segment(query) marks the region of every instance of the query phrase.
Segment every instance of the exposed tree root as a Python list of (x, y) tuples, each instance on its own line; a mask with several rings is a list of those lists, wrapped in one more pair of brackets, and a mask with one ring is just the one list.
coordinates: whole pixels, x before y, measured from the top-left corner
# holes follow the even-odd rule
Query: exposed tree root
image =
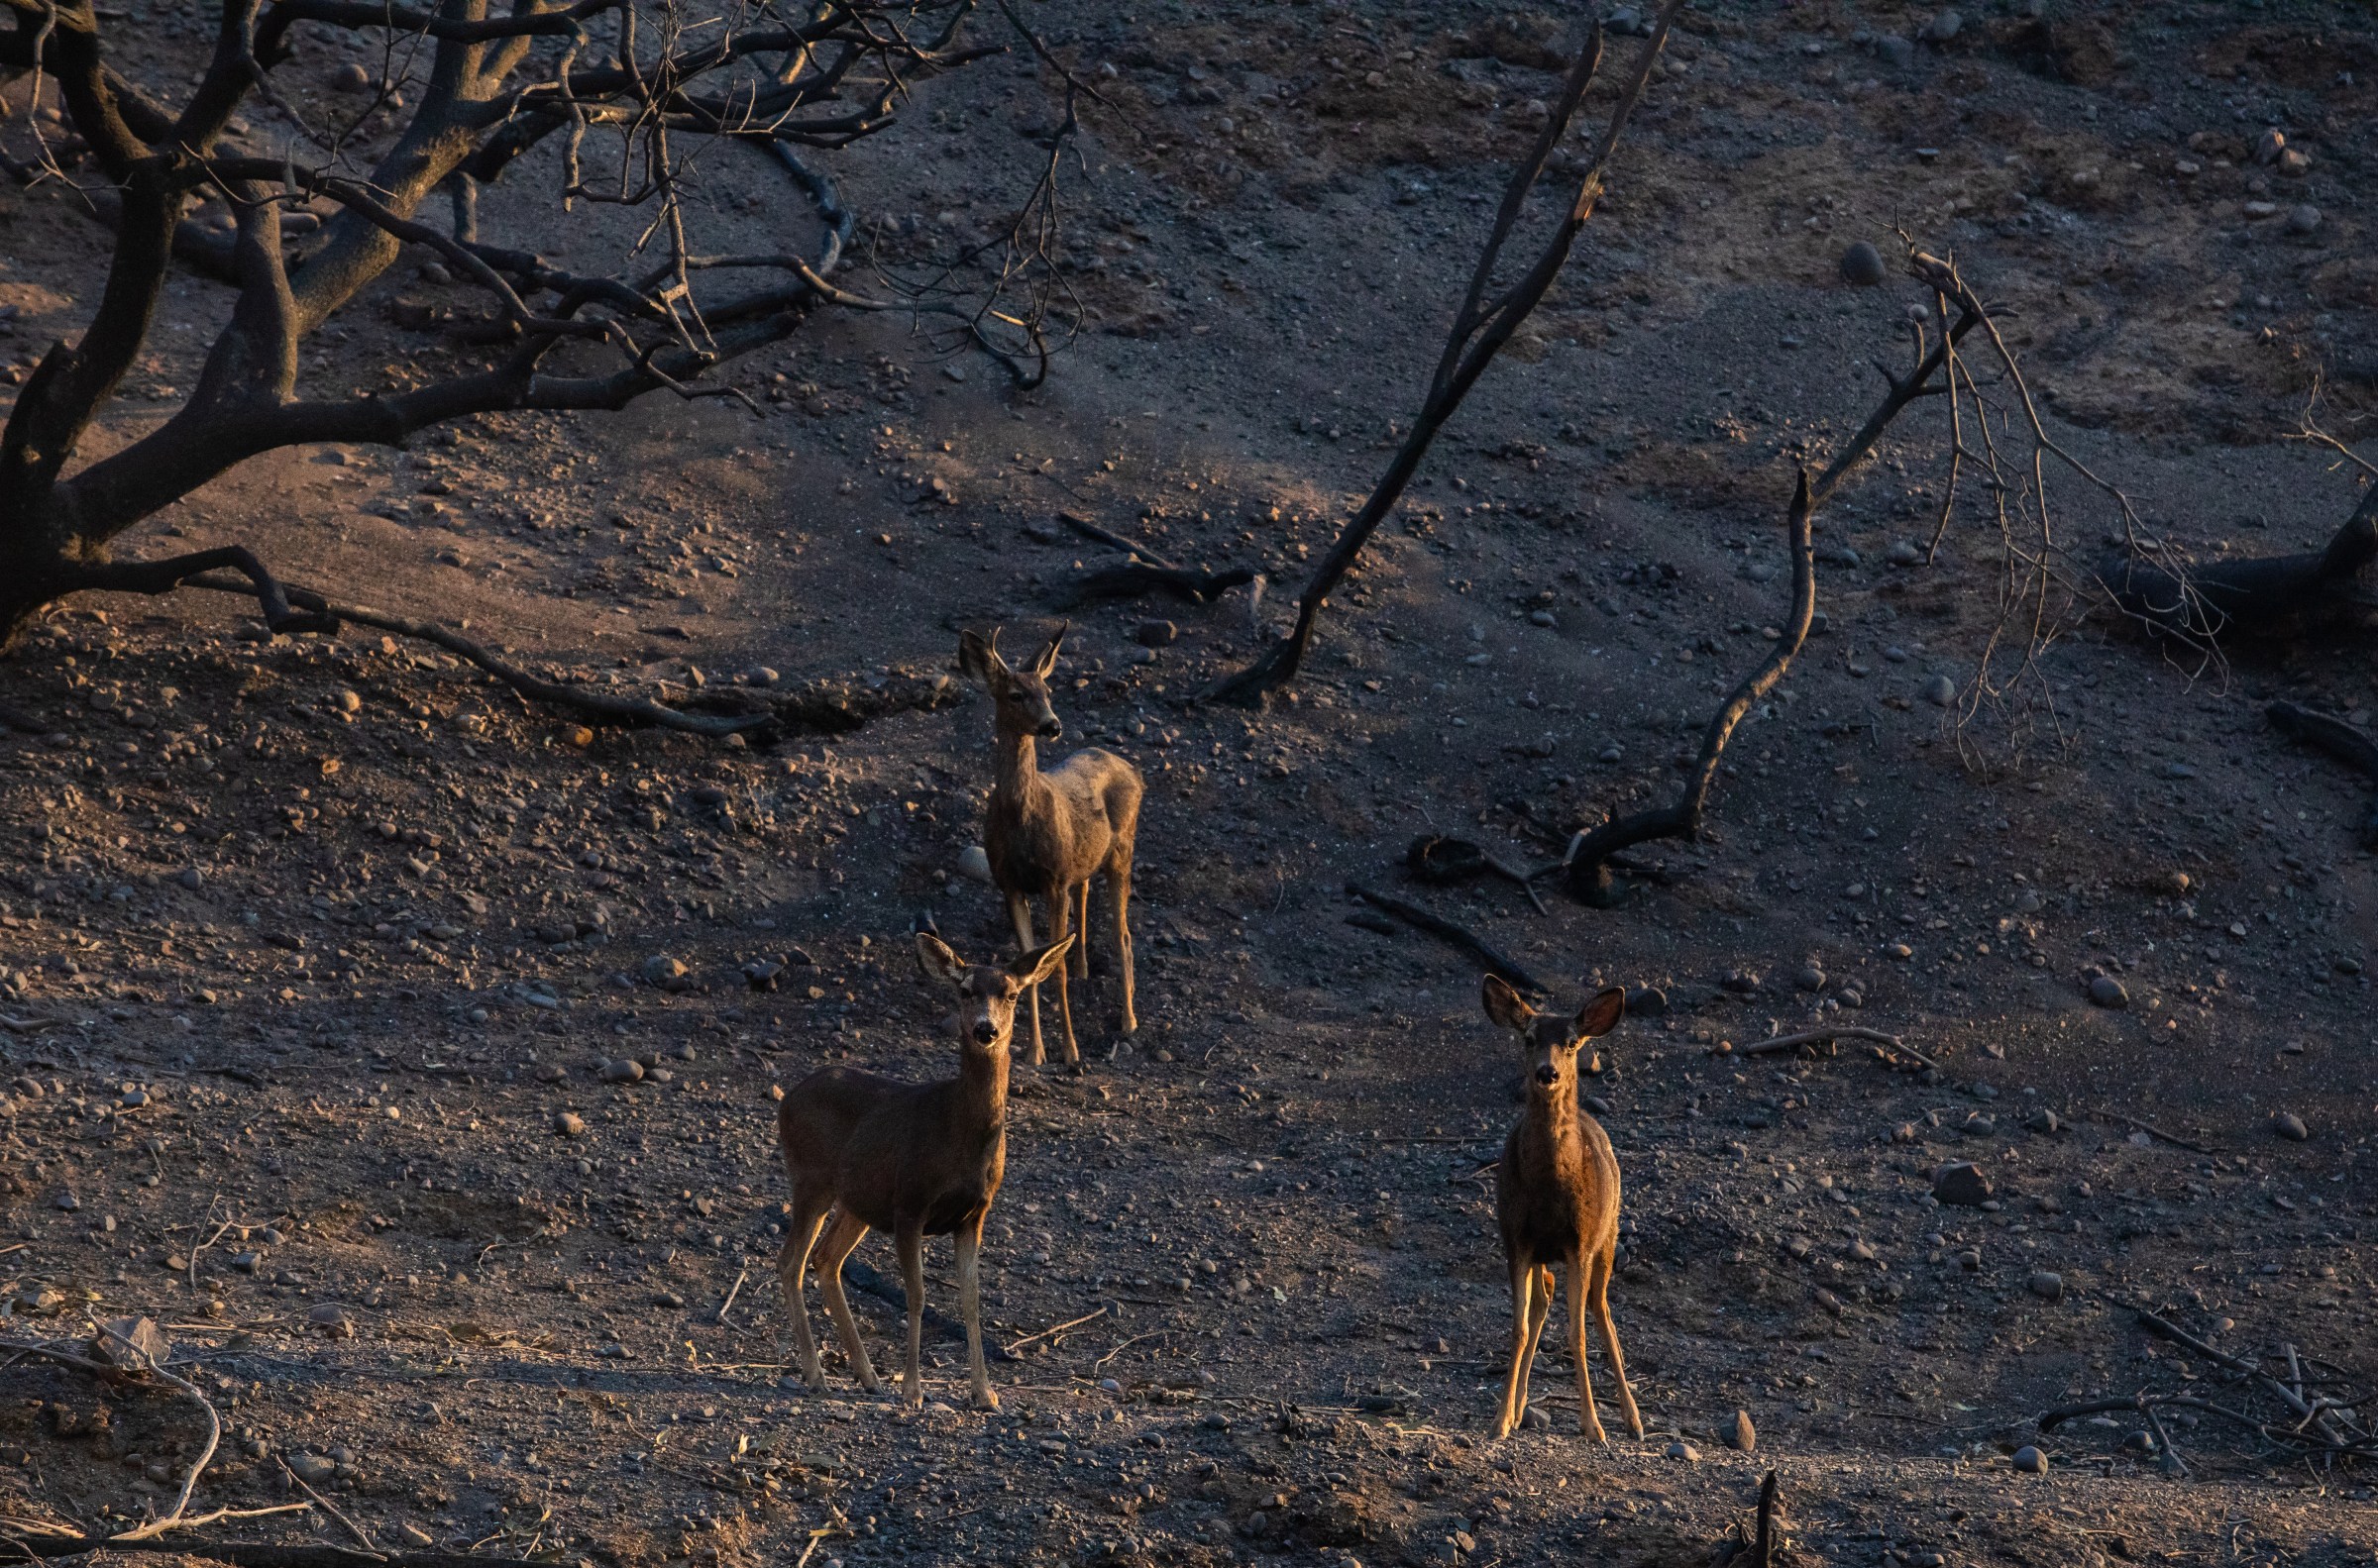
[[(2340, 719), (2309, 710), (2283, 700), (2270, 705), (2265, 712), (2273, 726), (2292, 739), (2324, 751), (2378, 783), (2378, 741)], [(2359, 830), (2363, 847), (2378, 850), (2378, 798), (2373, 799)]]

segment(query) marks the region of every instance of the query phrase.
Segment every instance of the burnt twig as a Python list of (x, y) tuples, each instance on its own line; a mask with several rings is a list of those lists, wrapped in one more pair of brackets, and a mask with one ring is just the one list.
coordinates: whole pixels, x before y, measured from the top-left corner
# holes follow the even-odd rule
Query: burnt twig
[(1462, 926), (1406, 901), (1350, 882), (1346, 886), (1347, 893), (1451, 944), (1476, 959), (1487, 973), (1493, 974), (1522, 990), (1538, 995), (1550, 994), (1549, 989), (1529, 975), (1524, 969)]
[(2221, 1150), (2172, 1134), (2148, 1122), (2106, 1107), (2093, 1107), (2088, 1114), (2124, 1125), (2158, 1140), (2198, 1153), (2211, 1155), (2219, 1154)]

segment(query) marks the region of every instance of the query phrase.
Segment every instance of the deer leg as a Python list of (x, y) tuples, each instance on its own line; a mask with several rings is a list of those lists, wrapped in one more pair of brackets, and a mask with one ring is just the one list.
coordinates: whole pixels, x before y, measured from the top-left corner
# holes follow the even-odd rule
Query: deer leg
[(996, 1411), (1000, 1407), (998, 1397), (991, 1387), (983, 1352), (980, 1312), (979, 1256), (983, 1216), (977, 1216), (971, 1225), (961, 1227), (954, 1239), (956, 1266), (962, 1315), (966, 1326), (974, 1405), (980, 1409)]
[[(1606, 1348), (1617, 1387), (1620, 1410), (1633, 1436), (1642, 1438), (1644, 1426), (1627, 1378), (1624, 1361), (1607, 1301), (1607, 1288), (1614, 1261), (1614, 1249), (1605, 1249), (1592, 1260), (1589, 1300), (1600, 1336)], [(1580, 1331), (1579, 1345), (1580, 1361), (1582, 1356), (1582, 1336)]]
[(896, 1240), (905, 1283), (908, 1326), (907, 1355), (903, 1391), (903, 1402), (913, 1409), (921, 1408), (923, 1401), (920, 1372), (923, 1296), (922, 1239), (920, 1226), (912, 1220), (897, 1230)]
[(1137, 1027), (1135, 1010), (1134, 951), (1128, 918), (1131, 884), (1131, 866), (1129, 860), (1120, 860), (1110, 865), (1108, 877), (1115, 918), (1116, 942), (1120, 960), (1122, 1032), (1127, 1035), (1135, 1034)]
[[(1079, 1070), (1081, 1060), (1075, 1038), (1070, 1009), (1068, 967), (1061, 962), (1054, 975), (1064, 1039), (1064, 1060), (1068, 1067)], [(1068, 936), (1071, 927), (1072, 893), (1070, 889), (1061, 888), (1047, 901), (1052, 924), (1050, 938), (1051, 944)]]
[(825, 1205), (801, 1207), (780, 1251), (777, 1267), (785, 1308), (794, 1328), (803, 1377), (812, 1392), (823, 1393), (824, 1383), (822, 1370), (803, 1295), (803, 1278), (817, 1236), (828, 1214)]
[(822, 1242), (817, 1264), (822, 1291), (849, 1365), (867, 1392), (878, 1393), (882, 1387), (862, 1342), (844, 1291), (840, 1271), (845, 1260), (867, 1232), (868, 1226), (846, 1211), (838, 1215)]
[[(1031, 915), (1028, 896), (1011, 894), (1008, 901), (1012, 921), (1018, 936), (1020, 955), (1034, 950)], [(1036, 1067), (1043, 1065), (1044, 1059), (1040, 1022), (1038, 986), (1028, 988), (1030, 1030), (1029, 1065)]]
[(1531, 1259), (1516, 1255), (1511, 1261), (1510, 1278), (1513, 1300), (1513, 1342), (1505, 1394), (1495, 1434), (1498, 1439), (1507, 1436), (1519, 1424), (1525, 1402), (1526, 1355), (1531, 1337), (1531, 1297), (1536, 1287), (1536, 1272)]
[(1537, 1269), (1528, 1338), (1519, 1377), (1519, 1408), (1514, 1416), (1514, 1420), (1524, 1417), (1532, 1379), (1533, 1365), (1555, 1294), (1555, 1279), (1551, 1268), (1541, 1265)]
[(1080, 939), (1069, 957), (1075, 977), (1087, 980), (1091, 974), (1089, 944), (1091, 879), (1086, 878), (1080, 885), (1078, 890), (1078, 910), (1074, 925), (1080, 934)]
[(1580, 1256), (1569, 1266), (1571, 1334), (1578, 1381), (1581, 1432), (1598, 1443), (1608, 1441), (1596, 1406), (1587, 1359), (1588, 1301), (1592, 1293), (1591, 1279), (1596, 1263), (1591, 1257)]

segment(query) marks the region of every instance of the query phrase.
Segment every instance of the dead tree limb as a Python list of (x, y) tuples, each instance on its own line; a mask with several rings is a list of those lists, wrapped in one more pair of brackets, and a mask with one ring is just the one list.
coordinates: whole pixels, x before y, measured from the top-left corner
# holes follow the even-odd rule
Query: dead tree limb
[(1540, 996), (1550, 994), (1550, 990), (1514, 962), (1462, 926), (1406, 901), (1351, 882), (1346, 885), (1348, 894), (1368, 903), (1418, 929), (1440, 938), (1475, 959), (1487, 973), (1493, 974), (1522, 990)]
[(1924, 1067), (1939, 1071), (1939, 1064), (1924, 1054), (1906, 1045), (1900, 1037), (1868, 1027), (1843, 1025), (1815, 1029), (1774, 1037), (1735, 1048), (1735, 1055), (1754, 1056), (1794, 1051), (1847, 1038), (1872, 1042)]
[(2216, 1155), (2223, 1151), (2168, 1132), (2144, 1120), (2105, 1107), (2093, 1107), (2088, 1113), (2101, 1119), (2112, 1121), (2129, 1127), (2154, 1139), (2201, 1154)]
[(1779, 682), (1805, 640), (1813, 617), (1815, 589), (1809, 478), (1803, 470), (1790, 509), (1787, 527), (1793, 567), (1792, 605), (1787, 625), (1766, 661), (1738, 686), (1705, 727), (1701, 748), (1680, 797), (1672, 804), (1615, 818), (1575, 835), (1565, 858), (1567, 887), (1571, 893), (1594, 907), (1612, 907), (1625, 895), (1608, 863), (1614, 853), (1651, 840), (1697, 837), (1725, 745), (1744, 716)]
[(2369, 593), (2366, 571), (2378, 558), (2378, 483), (2373, 484), (2354, 512), (2321, 551), (2182, 567), (2143, 559), (2129, 550), (2108, 557), (2099, 568), (2099, 578), (2119, 608), (2143, 624), (2200, 643), (2213, 643), (2224, 636), (2266, 631), (2283, 624), (2314, 622), (2378, 603)]
[(1217, 572), (1206, 572), (1184, 567), (1150, 549), (1071, 511), (1060, 513), (1060, 519), (1077, 533), (1127, 555), (1126, 565), (1090, 571), (1073, 583), (1064, 607), (1078, 607), (1088, 603), (1165, 593), (1194, 604), (1205, 604), (1229, 589), (1252, 583), (1259, 575), (1251, 568), (1232, 568)]
[(1296, 679), (1313, 643), (1319, 612), (1401, 496), (1442, 428), (1491, 362), (1548, 293), (1601, 194), (1603, 175), (1625, 126), (1647, 89), (1653, 64), (1684, 0), (1666, 0), (1659, 13), (1632, 79), (1622, 93), (1568, 204), (1567, 214), (1534, 261), (1507, 290), (1487, 298), (1497, 264), (1530, 194), (1595, 78), (1602, 58), (1603, 34), (1595, 21), (1532, 149), (1512, 176), (1412, 429), (1365, 502), (1343, 531), (1301, 593), (1294, 630), (1209, 693), (1214, 698), (1253, 707)]
[[(2343, 720), (2310, 710), (2283, 700), (2265, 708), (2269, 722), (2291, 739), (2328, 753), (2378, 783), (2378, 742)], [(2378, 849), (2378, 798), (2374, 798), (2359, 831), (2365, 848)]]

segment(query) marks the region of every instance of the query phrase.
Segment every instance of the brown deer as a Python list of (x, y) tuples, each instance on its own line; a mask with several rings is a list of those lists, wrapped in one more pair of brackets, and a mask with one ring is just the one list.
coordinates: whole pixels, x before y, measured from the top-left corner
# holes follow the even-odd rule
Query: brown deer
[(823, 1375), (801, 1288), (813, 1249), (823, 1295), (850, 1364), (869, 1393), (881, 1389), (841, 1288), (840, 1265), (871, 1227), (891, 1231), (907, 1287), (908, 1342), (903, 1396), (912, 1408), (922, 1403), (919, 1369), (923, 1300), (922, 1243), (925, 1236), (953, 1234), (962, 1314), (967, 1332), (974, 1403), (982, 1409), (997, 1410), (982, 1352), (978, 1261), (983, 1225), (1003, 1178), (1011, 1033), (1018, 1001), (1026, 990), (1062, 964), (1069, 937), (1025, 954), (1012, 967), (970, 966), (936, 936), (921, 930), (915, 936), (919, 962), (928, 978), (952, 986), (958, 993), (959, 1077), (916, 1085), (835, 1066), (811, 1074), (787, 1093), (778, 1115), (780, 1146), (793, 1191), (791, 1227), (777, 1264), (783, 1298), (796, 1329), (803, 1375), (812, 1391), (823, 1392)]
[[(996, 709), (996, 772), (986, 816), (984, 847), (994, 883), (1005, 896), (1022, 951), (1034, 943), (1030, 900), (1038, 896), (1046, 907), (1052, 941), (1074, 930), (1077, 897), (1082, 941), (1073, 948), (1073, 973), (1086, 978), (1090, 884), (1103, 871), (1111, 892), (1121, 973), (1121, 1030), (1127, 1036), (1135, 1032), (1134, 952), (1128, 920), (1135, 831), (1144, 788), (1140, 774), (1126, 760), (1104, 749), (1085, 748), (1043, 773), (1036, 764), (1036, 743), (1057, 740), (1062, 732), (1045, 683), (1057, 661), (1066, 629), (1062, 624), (1029, 670), (1019, 674), (1004, 661), (997, 647), (997, 631), (989, 642), (969, 630), (960, 637), (959, 668), (990, 690)], [(1079, 1068), (1066, 972), (1056, 973), (1065, 1064)], [(1030, 997), (1030, 1065), (1044, 1063), (1036, 987)]]
[(1514, 1297), (1512, 1359), (1496, 1436), (1508, 1436), (1525, 1413), (1532, 1361), (1553, 1301), (1555, 1262), (1567, 1268), (1582, 1431), (1597, 1441), (1605, 1440), (1588, 1372), (1585, 1325), (1590, 1308), (1606, 1350), (1626, 1424), (1637, 1438), (1644, 1433), (1606, 1300), (1616, 1247), (1620, 1204), (1620, 1175), (1608, 1136), (1579, 1106), (1575, 1062), (1580, 1045), (1613, 1029), (1623, 1016), (1625, 992), (1609, 988), (1591, 998), (1573, 1019), (1541, 1014), (1502, 979), (1488, 975), (1483, 984), (1483, 1009), (1496, 1024), (1519, 1033), (1526, 1052), (1526, 1104), (1521, 1118), (1507, 1137), (1497, 1176), (1497, 1214)]

